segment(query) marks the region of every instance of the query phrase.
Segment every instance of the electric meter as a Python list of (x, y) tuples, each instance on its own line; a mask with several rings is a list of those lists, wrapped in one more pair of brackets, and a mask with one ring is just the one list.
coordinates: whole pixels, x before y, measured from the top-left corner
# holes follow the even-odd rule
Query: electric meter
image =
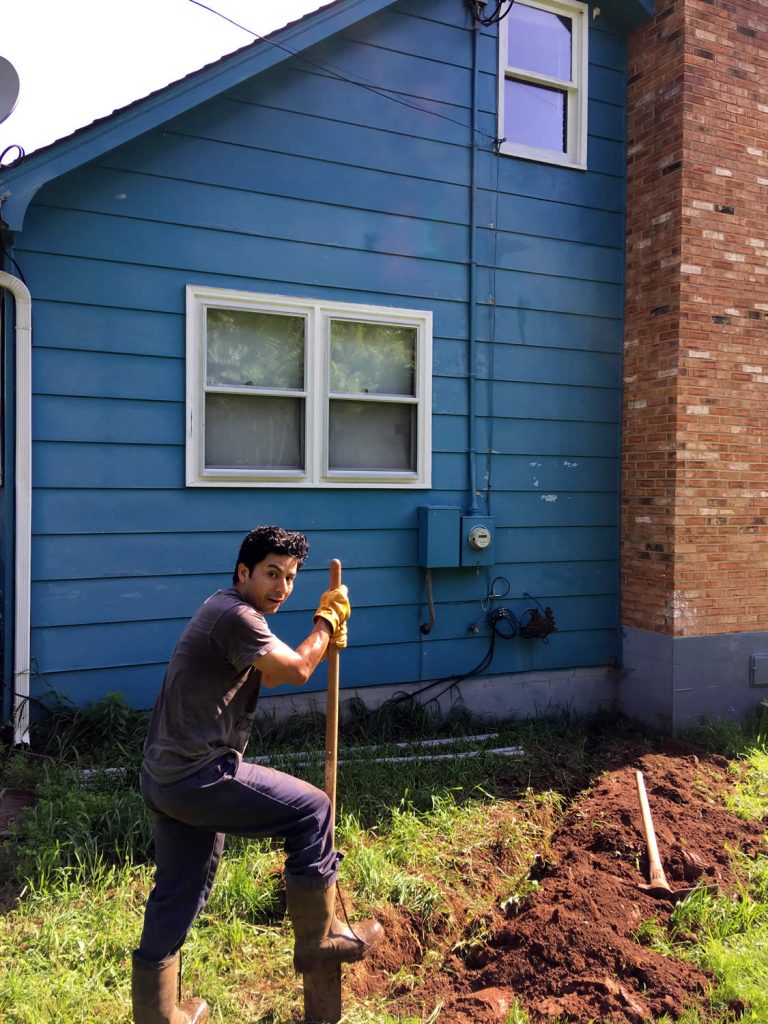
[(468, 542), (471, 547), (476, 550), (484, 550), (491, 544), (491, 534), (489, 529), (482, 525), (476, 525), (470, 531), (468, 535)]

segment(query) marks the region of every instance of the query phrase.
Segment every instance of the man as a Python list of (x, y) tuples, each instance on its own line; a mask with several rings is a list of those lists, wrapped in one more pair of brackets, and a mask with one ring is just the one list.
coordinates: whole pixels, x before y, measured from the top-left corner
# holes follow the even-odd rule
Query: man
[(259, 526), (244, 538), (237, 558), (232, 587), (212, 594), (192, 617), (173, 652), (147, 731), (141, 780), (142, 795), (153, 815), (156, 870), (154, 887), (148, 899), (140, 944), (133, 956), (132, 997), (135, 1024), (200, 1024), (208, 1018), (208, 1006), (199, 997), (177, 1005), (181, 945), (209, 897), (227, 833), (255, 837), (281, 837), (286, 851), (285, 878), (288, 913), (294, 930), (294, 966), (301, 973), (326, 964), (357, 960), (384, 935), (378, 921), (357, 922), (352, 932), (335, 917), (335, 884), (341, 855), (333, 849), (331, 802), (321, 790), (287, 774), (242, 761), (251, 730), (260, 686), (303, 685), (326, 654), (330, 643), (344, 647), (350, 607), (345, 586), (323, 592), (310, 634), (294, 651), (271, 632), (264, 616), (275, 614), (292, 591), (297, 573), (309, 553), (306, 537), (274, 526)]

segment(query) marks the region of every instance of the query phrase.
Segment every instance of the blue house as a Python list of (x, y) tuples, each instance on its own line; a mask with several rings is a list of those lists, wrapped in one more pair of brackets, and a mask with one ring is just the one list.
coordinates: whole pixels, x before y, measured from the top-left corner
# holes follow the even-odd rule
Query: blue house
[[(618, 507), (624, 293), (627, 55), (628, 33), (651, 16), (651, 0), (519, 0), (513, 5), (457, 0), (337, 0), (308, 16), (0, 171), (4, 247), (4, 417), (2, 483), (3, 716), (23, 741), (35, 702), (58, 697), (81, 705), (118, 691), (135, 707), (151, 707), (171, 649), (186, 619), (210, 592), (229, 583), (239, 540), (258, 523), (273, 522), (307, 533), (312, 550), (296, 592), (275, 628), (288, 643), (301, 640), (333, 557), (340, 557), (353, 600), (350, 646), (342, 658), (342, 688), (375, 703), (400, 690), (464, 700), (469, 706), (510, 715), (562, 704), (591, 711), (614, 703), (620, 658)], [(267, 701), (297, 704), (297, 691)]]

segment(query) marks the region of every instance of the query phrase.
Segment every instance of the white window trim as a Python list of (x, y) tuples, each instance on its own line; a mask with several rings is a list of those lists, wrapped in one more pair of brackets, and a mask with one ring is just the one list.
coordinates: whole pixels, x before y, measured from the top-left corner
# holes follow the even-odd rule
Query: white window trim
[[(374, 489), (422, 489), (431, 487), (432, 442), (431, 427), (432, 311), (318, 300), (308, 298), (256, 293), (188, 285), (186, 291), (186, 486), (192, 487), (246, 488), (250, 487)], [(206, 310), (212, 307), (270, 312), (304, 317), (307, 323), (305, 353), (305, 470), (290, 471), (240, 470), (213, 470), (205, 468), (205, 396)], [(331, 471), (327, 464), (329, 425), (329, 373), (330, 321), (333, 317), (410, 326), (416, 328), (417, 352), (415, 372), (415, 395), (411, 403), (417, 406), (416, 472), (376, 471)], [(387, 401), (389, 396), (377, 395), (372, 400)], [(393, 396), (391, 400), (404, 405), (403, 397)]]
[(584, 170), (587, 166), (588, 120), (588, 6), (576, 0), (520, 0), (527, 5), (550, 13), (563, 15), (572, 19), (572, 77), (570, 82), (508, 66), (505, 61), (508, 50), (508, 17), (499, 22), (498, 45), (498, 138), (503, 139), (505, 120), (505, 81), (507, 77), (520, 81), (564, 89), (567, 95), (567, 148), (565, 153), (543, 148), (531, 147), (505, 140), (498, 145), (500, 154)]

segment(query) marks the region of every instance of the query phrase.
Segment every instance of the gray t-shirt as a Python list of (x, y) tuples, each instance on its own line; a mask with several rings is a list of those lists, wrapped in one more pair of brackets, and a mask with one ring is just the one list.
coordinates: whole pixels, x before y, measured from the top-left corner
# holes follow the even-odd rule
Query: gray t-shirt
[(144, 767), (158, 783), (170, 783), (185, 778), (223, 754), (233, 752), (242, 757), (251, 732), (262, 674), (253, 667), (253, 662), (273, 649), (278, 641), (269, 628), (263, 615), (241, 597), (235, 587), (213, 593), (192, 617), (176, 645), (152, 714), (144, 747)]

